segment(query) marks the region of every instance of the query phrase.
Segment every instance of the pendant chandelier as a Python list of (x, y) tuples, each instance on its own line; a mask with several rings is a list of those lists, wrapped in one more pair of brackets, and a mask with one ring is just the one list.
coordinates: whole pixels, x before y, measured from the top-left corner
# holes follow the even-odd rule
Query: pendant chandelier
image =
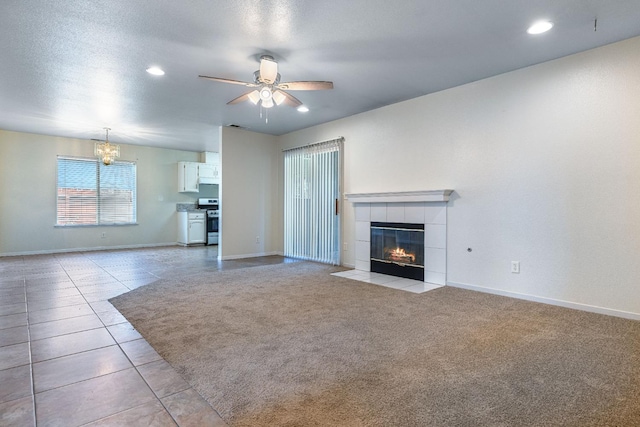
[(104, 142), (96, 141), (94, 148), (94, 155), (100, 159), (104, 165), (110, 165), (114, 163), (116, 159), (120, 157), (120, 146), (116, 144), (110, 144), (108, 139), (108, 135), (110, 128), (105, 127), (106, 134), (106, 138)]

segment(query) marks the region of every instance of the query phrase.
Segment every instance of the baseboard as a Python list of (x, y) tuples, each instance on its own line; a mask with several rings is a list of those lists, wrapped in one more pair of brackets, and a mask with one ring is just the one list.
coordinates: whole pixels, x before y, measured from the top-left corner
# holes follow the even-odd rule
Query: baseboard
[(474, 285), (452, 282), (447, 281), (447, 286), (482, 292), (524, 300), (552, 305), (594, 313), (607, 315), (634, 320), (640, 320), (640, 313), (635, 313), (584, 304), (561, 300), (554, 299), (519, 293), (495, 289)]
[(167, 243), (144, 244), (128, 245), (106, 246), (81, 248), (59, 249), (32, 251), (5, 253), (0, 254), (0, 257), (18, 256), (39, 255), (62, 253), (84, 252), (129, 249), (134, 249), (158, 247), (177, 246), (177, 242), (169, 242)]
[(355, 264), (343, 263), (342, 266), (346, 268), (356, 269), (355, 268)]
[(261, 253), (247, 254), (233, 255), (229, 255), (221, 256), (220, 259), (224, 261), (225, 260), (232, 260), (237, 259), (250, 258), (268, 256), (281, 255), (281, 254), (275, 251), (273, 252), (267, 252)]

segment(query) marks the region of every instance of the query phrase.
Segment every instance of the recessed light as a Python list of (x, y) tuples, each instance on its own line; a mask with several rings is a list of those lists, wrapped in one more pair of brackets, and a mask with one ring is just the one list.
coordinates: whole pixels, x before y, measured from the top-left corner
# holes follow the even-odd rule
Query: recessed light
[(553, 27), (553, 23), (549, 21), (543, 20), (534, 23), (527, 29), (527, 33), (530, 34), (534, 35), (543, 33), (548, 31)]
[(304, 113), (309, 111), (309, 108), (303, 105), (302, 105), (297, 108), (297, 111)]
[(165, 72), (161, 69), (158, 67), (151, 67), (146, 69), (146, 71), (150, 74), (158, 76), (161, 76), (165, 74)]

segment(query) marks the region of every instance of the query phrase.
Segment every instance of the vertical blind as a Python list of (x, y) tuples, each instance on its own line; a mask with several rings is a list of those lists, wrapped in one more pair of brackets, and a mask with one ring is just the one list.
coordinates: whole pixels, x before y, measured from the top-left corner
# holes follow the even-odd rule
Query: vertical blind
[(343, 140), (341, 138), (304, 147), (284, 151), (284, 197), (285, 201), (284, 212), (284, 250), (285, 256), (339, 265), (340, 259), (339, 245), (340, 239), (340, 225), (337, 204), (340, 198), (340, 160)]
[(136, 199), (136, 166), (135, 162), (118, 161), (113, 164), (106, 166), (96, 159), (65, 157), (59, 156), (57, 162), (57, 225), (112, 225), (133, 224), (137, 222)]

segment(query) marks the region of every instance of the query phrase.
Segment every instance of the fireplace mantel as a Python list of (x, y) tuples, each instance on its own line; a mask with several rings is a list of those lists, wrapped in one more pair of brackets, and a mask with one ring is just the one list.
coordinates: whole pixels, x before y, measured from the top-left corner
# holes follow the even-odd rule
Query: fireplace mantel
[(432, 190), (420, 191), (398, 192), (372, 193), (355, 193), (345, 194), (346, 199), (353, 203), (394, 203), (417, 202), (448, 202), (450, 195), (454, 190), (448, 189), (443, 190)]

